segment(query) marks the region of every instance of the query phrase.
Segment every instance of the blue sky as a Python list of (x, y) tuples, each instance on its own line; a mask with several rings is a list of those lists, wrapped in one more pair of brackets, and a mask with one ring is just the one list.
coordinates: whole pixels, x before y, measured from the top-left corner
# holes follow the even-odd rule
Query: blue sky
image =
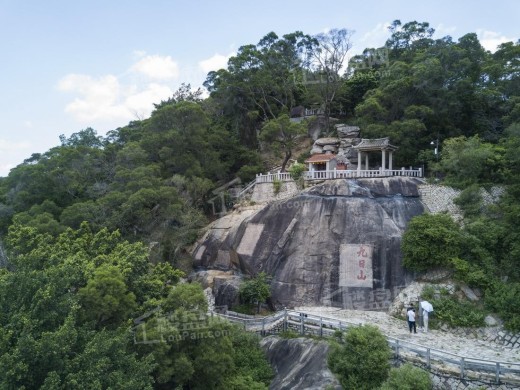
[(476, 32), (485, 48), (493, 51), (498, 43), (520, 39), (520, 2), (499, 0), (493, 2), (457, 0), (445, 1), (377, 1), (373, 0), (351, 1), (270, 1), (152, 1), (84, 0), (72, 1), (0, 0), (0, 87), (0, 176), (6, 176), (11, 169), (33, 153), (41, 153), (59, 144), (59, 134), (69, 135), (91, 126), (100, 136), (135, 119), (148, 117), (155, 103), (167, 98), (184, 82), (197, 86), (201, 85), (208, 71), (225, 66), (227, 58), (243, 45), (257, 42), (271, 30), (281, 35), (299, 30), (312, 35), (334, 28), (354, 29), (352, 55), (361, 52), (364, 48), (381, 46), (389, 36), (386, 26), (394, 20), (409, 21), (427, 21), (436, 31), (436, 37), (450, 35), (455, 39), (469, 32)]

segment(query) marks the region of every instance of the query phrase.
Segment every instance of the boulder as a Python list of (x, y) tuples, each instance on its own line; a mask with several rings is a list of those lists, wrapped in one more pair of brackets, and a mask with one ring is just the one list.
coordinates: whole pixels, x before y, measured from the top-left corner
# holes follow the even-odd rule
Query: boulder
[(213, 290), (215, 297), (215, 306), (227, 306), (229, 309), (239, 304), (239, 290), (242, 279), (240, 276), (234, 276), (230, 278), (215, 278), (215, 282)]
[[(253, 275), (263, 271), (272, 276), (271, 290), (273, 306), (278, 309), (285, 307), (326, 305), (351, 309), (383, 309), (383, 303), (393, 300), (402, 288), (410, 283), (415, 276), (402, 268), (400, 247), (402, 234), (409, 220), (424, 211), (418, 195), (417, 185), (421, 180), (412, 178), (396, 177), (392, 178), (329, 180), (289, 199), (271, 203), (245, 218), (234, 217), (237, 224), (227, 229), (225, 234), (218, 229), (210, 229), (194, 248), (195, 265), (203, 269), (220, 268), (226, 263), (231, 271)], [(219, 288), (215, 293), (217, 304), (230, 300), (230, 293)], [(222, 252), (229, 252), (230, 261), (224, 262), (227, 258)], [(228, 296), (220, 300), (219, 293)]]
[(478, 301), (479, 299), (479, 298), (471, 288), (465, 284), (461, 284), (460, 287), (461, 291), (462, 291), (467, 299), (471, 301)]
[(317, 139), (314, 143), (314, 145), (321, 146), (330, 145), (339, 146), (340, 142), (341, 141), (337, 138), (328, 137), (326, 138), (321, 138)]
[(310, 153), (311, 155), (318, 154), (322, 154), (323, 152), (323, 148), (319, 146), (315, 145), (314, 145), (311, 150)]
[(358, 138), (360, 133), (360, 128), (356, 126), (351, 126), (343, 124), (336, 124), (335, 127), (337, 131), (338, 137), (343, 138)]
[(279, 390), (284, 389), (315, 390), (322, 389), (341, 390), (339, 382), (327, 366), (327, 361), (329, 346), (328, 342), (324, 341), (317, 341), (306, 338), (282, 339), (275, 336), (270, 336), (261, 340), (261, 345), (265, 352), (270, 363), (274, 369), (276, 374), (271, 383), (269, 388)]
[(333, 145), (327, 145), (323, 146), (323, 148), (324, 153), (325, 152), (329, 152), (336, 153), (337, 151), (337, 147)]

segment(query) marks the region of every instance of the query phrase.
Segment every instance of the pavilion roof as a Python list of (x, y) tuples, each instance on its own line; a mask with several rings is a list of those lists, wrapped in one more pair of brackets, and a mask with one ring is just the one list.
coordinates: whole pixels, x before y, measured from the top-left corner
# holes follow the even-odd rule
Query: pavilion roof
[(398, 147), (391, 145), (388, 137), (383, 138), (375, 139), (362, 139), (360, 143), (354, 146), (353, 145), (353, 149), (364, 151), (392, 150), (398, 149)]

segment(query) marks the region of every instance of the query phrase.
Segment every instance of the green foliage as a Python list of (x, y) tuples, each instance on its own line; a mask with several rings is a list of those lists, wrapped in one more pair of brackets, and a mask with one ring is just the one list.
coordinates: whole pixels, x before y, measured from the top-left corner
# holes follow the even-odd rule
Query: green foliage
[[(27, 227), (17, 224), (10, 227), (6, 242), (10, 260), (16, 266), (14, 270), (0, 275), (0, 303), (2, 310), (0, 317), (0, 368), (5, 374), (0, 379), (0, 388), (85, 388), (104, 388), (120, 386), (133, 389), (151, 388), (153, 363), (150, 357), (136, 355), (130, 348), (130, 339), (126, 323), (141, 298), (134, 295), (141, 278), (148, 276), (149, 267), (143, 245), (125, 242), (119, 234), (103, 231), (93, 234), (85, 223), (78, 231), (68, 230), (55, 238), (32, 227)], [(99, 325), (107, 325), (106, 329), (96, 329)]]
[(470, 185), (477, 183), (481, 184), (498, 183), (502, 181), (504, 176), (503, 159), (504, 149), (498, 146), (488, 143), (482, 142), (478, 136), (474, 136), (470, 138), (463, 137), (453, 138), (444, 141), (442, 157), (440, 164), (440, 168), (445, 175), (445, 183), (457, 188), (465, 188)]
[(450, 261), (451, 265), (454, 270), (454, 277), (458, 280), (462, 281), (466, 283), (472, 287), (485, 288), (489, 286), (492, 281), (488, 273), (484, 272), (486, 271), (480, 267), (465, 260), (458, 258), (452, 258)]
[(483, 208), (482, 199), (481, 188), (478, 184), (473, 184), (463, 190), (460, 194), (454, 201), (455, 204), (460, 207), (464, 214), (464, 217), (469, 219), (470, 218), (478, 216), (481, 212)]
[(366, 325), (349, 329), (344, 335), (342, 339), (339, 343), (333, 342), (328, 359), (328, 364), (332, 372), (336, 374), (342, 386), (347, 389), (371, 389), (379, 387), (387, 378), (390, 367), (391, 350), (384, 335), (375, 327), (370, 325)]
[(422, 298), (429, 301), (433, 305), (434, 309), (433, 317), (430, 317), (430, 325), (434, 328), (440, 323), (455, 327), (480, 327), (485, 326), (485, 321), (486, 312), (476, 303), (460, 299), (443, 289), (439, 293), (431, 285), (425, 287), (422, 292)]
[(289, 172), (292, 178), (300, 189), (304, 187), (304, 179), (303, 175), (307, 168), (305, 164), (297, 162), (297, 163), (292, 164), (289, 169)]
[(240, 287), (239, 294), (243, 302), (257, 305), (257, 312), (259, 312), (261, 304), (265, 302), (267, 298), (271, 296), (269, 280), (270, 278), (266, 273), (262, 272), (255, 277), (242, 283)]
[(85, 319), (95, 321), (97, 326), (104, 326), (108, 324), (118, 324), (124, 321), (136, 308), (136, 300), (135, 296), (132, 292), (128, 292), (123, 276), (116, 266), (104, 266), (97, 269), (89, 280), (86, 286), (80, 289), (78, 293), (79, 300), (82, 307)]
[[(237, 176), (247, 183), (263, 168), (256, 135), (272, 150), (282, 152), (286, 163), (306, 125), (294, 125), (286, 114), (299, 105), (318, 102), (329, 113), (344, 114), (362, 129), (364, 138), (388, 137), (400, 148), (393, 165), (425, 164), (447, 183), (463, 190), (457, 202), (466, 216), (462, 230), (446, 216), (421, 216), (411, 221), (403, 240), (404, 265), (418, 272), (440, 266), (452, 267), (458, 279), (484, 290), (487, 307), (501, 315), (509, 329), (520, 330), (519, 296), (520, 268), (520, 142), (519, 43), (505, 42), (493, 53), (486, 51), (473, 33), (454, 41), (449, 37), (432, 40), (433, 31), (426, 22), (393, 22), (390, 37), (383, 48), (367, 50), (352, 59), (355, 70), (340, 78), (337, 67), (347, 46), (348, 31), (335, 29), (313, 38), (297, 31), (280, 37), (270, 32), (255, 45), (242, 45), (225, 69), (209, 73), (206, 84), (212, 94), (208, 100), (185, 84), (169, 99), (156, 105), (150, 118), (131, 122), (101, 138), (91, 127), (60, 139), (60, 144), (44, 153), (34, 153), (0, 181), (0, 234), (8, 252), (10, 267), (0, 271), (0, 388), (151, 388), (153, 379), (165, 387), (214, 388), (265, 388), (268, 377), (240, 366), (248, 359), (238, 352), (243, 344), (251, 351), (254, 343), (236, 343), (231, 335), (212, 340), (190, 340), (157, 347), (154, 352), (132, 345), (126, 333), (127, 321), (136, 314), (160, 307), (185, 315), (206, 307), (199, 285), (174, 286), (184, 274), (170, 266), (190, 257), (186, 249), (207, 222), (204, 212), (210, 191)], [(437, 317), (455, 326), (480, 323), (481, 313), (477, 308), (434, 294)], [(259, 306), (269, 296), (268, 280), (247, 287), (244, 299)], [(506, 190), (495, 205), (482, 205), (479, 187), (502, 184)], [(430, 143), (438, 138), (442, 143), (437, 162)], [(209, 329), (224, 330), (224, 324), (211, 324)], [(319, 83), (310, 85), (306, 76), (314, 76)], [(260, 367), (259, 355), (251, 359)]]
[(459, 226), (455, 223), (449, 215), (443, 214), (424, 214), (413, 218), (410, 222), (403, 236), (402, 243), (403, 259), (403, 263), (405, 267), (413, 270), (422, 271), (438, 267), (449, 266), (451, 258), (458, 257), (461, 251), (462, 241), (462, 237)]
[(273, 370), (266, 358), (265, 354), (259, 344), (259, 337), (255, 334), (248, 333), (235, 328), (231, 335), (234, 352), (233, 356), (236, 373), (234, 378), (248, 378), (247, 381), (259, 388), (267, 388), (273, 377)]
[(520, 332), (520, 283), (505, 283), (496, 281), (486, 292), (485, 299), (486, 306), (490, 309), (499, 314), (504, 321), (504, 326), (508, 329), (514, 332)]
[(285, 331), (279, 333), (279, 337), (286, 339), (291, 339), (300, 337), (300, 334), (293, 330), (289, 329)]
[(262, 172), (263, 167), (260, 165), (245, 165), (241, 167), (237, 173), (237, 175), (243, 182), (247, 183), (251, 181), (255, 178), (258, 173)]
[(282, 185), (282, 181), (278, 180), (279, 179), (274, 179), (272, 185), (273, 183), (273, 191), (275, 195), (279, 194)]
[(430, 390), (432, 387), (432, 381), (428, 372), (422, 369), (415, 367), (410, 364), (405, 364), (397, 368), (393, 368), (390, 370), (388, 379), (381, 385), (381, 390)]
[(298, 137), (305, 135), (307, 131), (306, 123), (304, 122), (300, 123), (292, 122), (287, 114), (282, 114), (275, 119), (272, 119), (266, 122), (263, 126), (259, 136), (259, 140), (269, 145), (275, 153), (279, 153), (283, 151), (284, 157), (282, 164), (281, 171), (285, 172), (286, 165), (292, 155), (293, 149), (295, 148)]

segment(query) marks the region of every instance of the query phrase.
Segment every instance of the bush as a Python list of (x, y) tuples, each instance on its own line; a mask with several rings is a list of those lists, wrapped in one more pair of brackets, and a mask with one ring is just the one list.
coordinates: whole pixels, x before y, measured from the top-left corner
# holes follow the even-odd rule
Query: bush
[(381, 390), (428, 390), (432, 388), (432, 381), (428, 372), (422, 369), (415, 367), (410, 364), (405, 364), (398, 368), (391, 368), (388, 379), (382, 384)]
[(434, 329), (437, 327), (439, 322), (444, 323), (452, 327), (481, 327), (485, 325), (485, 321), (486, 312), (480, 307), (473, 302), (465, 301), (461, 301), (444, 289), (440, 291), (440, 298), (432, 286), (426, 286), (421, 293), (422, 298), (430, 302), (434, 308), (433, 317), (430, 317), (430, 326)]
[(271, 295), (270, 290), (270, 286), (269, 282), (270, 278), (266, 273), (262, 272), (253, 278), (244, 282), (240, 285), (239, 294), (241, 299), (244, 303), (252, 305), (255, 304), (257, 305), (257, 313), (259, 313), (261, 304), (265, 302)]
[(255, 178), (257, 174), (262, 172), (263, 167), (259, 165), (245, 165), (241, 167), (237, 173), (237, 176), (243, 181), (241, 182), (247, 183), (255, 179)]
[(331, 351), (329, 352), (328, 363), (330, 369), (338, 378), (343, 388), (360, 390), (365, 389), (372, 389), (380, 386), (387, 378), (390, 367), (391, 350), (384, 335), (375, 326), (367, 325), (349, 329), (338, 342), (331, 341)]
[(427, 270), (450, 265), (450, 259), (459, 257), (463, 242), (462, 235), (458, 226), (449, 215), (443, 214), (423, 214), (413, 218), (410, 222), (403, 236), (402, 242), (403, 264), (406, 268), (417, 271), (427, 271)]
[(282, 183), (280, 180), (276, 179), (274, 179), (273, 182), (273, 190), (275, 195), (276, 195), (280, 192)]
[(303, 172), (307, 171), (306, 170), (306, 165), (304, 164), (299, 163), (295, 163), (290, 166), (289, 170), (288, 170), (293, 180), (298, 181), (301, 177), (302, 179)]
[(504, 321), (504, 327), (509, 330), (516, 332), (520, 332), (520, 283), (505, 283), (496, 281), (490, 289), (486, 290), (485, 299), (486, 306), (491, 310), (497, 312)]
[(476, 265), (472, 264), (467, 261), (458, 258), (454, 258), (450, 261), (455, 272), (454, 275), (455, 279), (459, 280), (468, 284), (469, 286), (481, 288), (487, 288), (492, 280), (489, 275), (485, 273), (483, 269)]

